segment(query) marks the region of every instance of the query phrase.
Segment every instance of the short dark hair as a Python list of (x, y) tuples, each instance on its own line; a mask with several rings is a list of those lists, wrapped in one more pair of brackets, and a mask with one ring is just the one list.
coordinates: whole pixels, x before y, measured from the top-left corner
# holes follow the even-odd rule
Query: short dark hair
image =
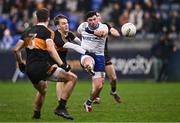
[(36, 14), (38, 22), (46, 22), (48, 19), (50, 15), (48, 9), (44, 8), (37, 10)]
[(96, 11), (90, 11), (86, 14), (85, 19), (86, 20), (89, 18), (94, 16), (94, 15), (98, 16), (97, 15)]
[(61, 14), (60, 14), (54, 17), (54, 24), (57, 25), (59, 24), (59, 19), (67, 19), (68, 21), (68, 19), (65, 15)]

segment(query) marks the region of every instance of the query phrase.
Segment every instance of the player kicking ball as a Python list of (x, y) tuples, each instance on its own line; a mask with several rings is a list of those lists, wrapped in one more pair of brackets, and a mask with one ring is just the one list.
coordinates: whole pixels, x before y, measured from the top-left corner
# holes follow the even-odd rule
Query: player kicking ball
[(81, 64), (86, 71), (92, 76), (92, 88), (91, 93), (88, 99), (85, 101), (84, 106), (86, 110), (86, 112), (92, 112), (92, 101), (96, 98), (103, 86), (104, 81), (105, 77), (105, 66), (104, 49), (106, 40), (108, 33), (108, 29), (107, 25), (101, 23), (98, 19), (95, 11), (91, 11), (86, 14), (86, 22), (81, 23), (77, 30), (80, 35), (81, 35), (82, 39), (81, 47), (86, 50), (90, 52), (95, 53), (95, 55), (96, 56), (92, 57), (88, 55), (82, 55), (81, 60)]

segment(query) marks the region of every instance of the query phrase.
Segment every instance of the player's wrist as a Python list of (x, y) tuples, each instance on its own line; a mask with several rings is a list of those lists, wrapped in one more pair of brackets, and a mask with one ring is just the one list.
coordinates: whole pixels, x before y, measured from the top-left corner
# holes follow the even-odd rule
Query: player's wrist
[(66, 71), (67, 72), (71, 70), (71, 66), (67, 64), (64, 63), (59, 66), (60, 67)]
[(23, 63), (18, 63), (19, 68), (22, 73), (25, 73), (25, 64)]

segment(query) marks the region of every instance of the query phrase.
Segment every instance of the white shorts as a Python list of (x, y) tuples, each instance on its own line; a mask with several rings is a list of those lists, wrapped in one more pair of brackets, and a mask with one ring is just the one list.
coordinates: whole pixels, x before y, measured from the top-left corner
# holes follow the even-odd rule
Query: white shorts
[(58, 67), (51, 76), (47, 78), (47, 80), (55, 82), (57, 82), (59, 78), (58, 77), (61, 71), (62, 73), (62, 71), (65, 72), (65, 70), (59, 67)]
[(95, 72), (95, 74), (92, 78), (92, 79), (101, 78), (105, 78), (105, 72)]

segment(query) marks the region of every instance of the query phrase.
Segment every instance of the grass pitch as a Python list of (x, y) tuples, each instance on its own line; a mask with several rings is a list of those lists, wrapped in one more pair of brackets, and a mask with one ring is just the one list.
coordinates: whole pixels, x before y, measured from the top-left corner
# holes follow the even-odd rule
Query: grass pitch
[[(108, 82), (105, 83), (103, 90), (101, 94), (101, 104), (93, 105), (93, 113), (86, 113), (82, 105), (89, 95), (91, 87), (91, 81), (78, 81), (76, 86), (70, 99), (67, 106), (70, 113), (74, 118), (74, 122), (130, 122), (128, 121), (137, 122), (180, 122), (180, 83), (163, 83), (159, 84), (152, 82), (134, 81), (136, 82), (128, 81), (122, 82), (118, 84), (118, 91), (122, 98), (123, 103), (118, 104), (114, 101), (113, 97), (109, 95), (110, 87)], [(30, 82), (18, 82), (14, 84), (10, 82), (0, 82), (0, 121), (3, 122), (71, 122), (55, 115), (53, 113), (54, 108), (57, 106), (57, 101), (55, 91), (55, 83), (49, 83), (48, 91), (44, 105), (43, 104), (41, 119), (39, 120), (35, 120), (31, 119), (33, 110), (33, 104), (34, 98), (36, 91), (32, 86)]]

